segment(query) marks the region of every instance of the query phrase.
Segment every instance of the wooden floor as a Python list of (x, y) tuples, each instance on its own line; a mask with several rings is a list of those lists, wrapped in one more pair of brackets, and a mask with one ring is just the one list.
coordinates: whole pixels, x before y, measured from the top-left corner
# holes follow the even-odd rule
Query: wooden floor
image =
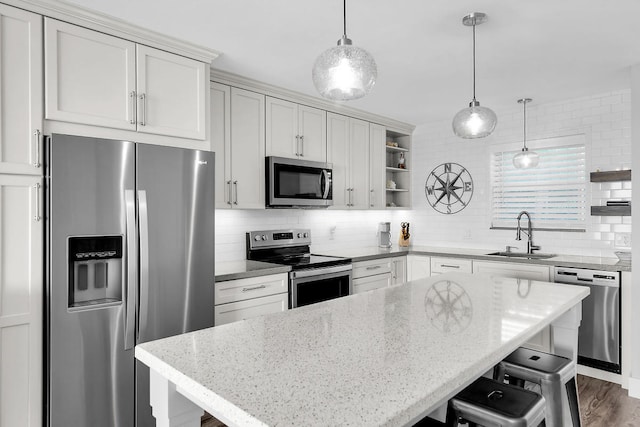
[[(640, 427), (640, 399), (629, 398), (626, 390), (622, 389), (620, 385), (584, 376), (579, 375), (577, 380), (582, 420), (582, 427)], [(226, 426), (214, 418), (208, 417), (203, 417), (202, 427), (223, 427)]]

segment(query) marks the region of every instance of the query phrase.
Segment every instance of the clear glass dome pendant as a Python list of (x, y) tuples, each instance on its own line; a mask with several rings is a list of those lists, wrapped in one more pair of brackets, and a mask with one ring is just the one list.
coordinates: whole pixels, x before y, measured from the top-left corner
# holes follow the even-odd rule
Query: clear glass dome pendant
[(526, 104), (533, 100), (529, 98), (524, 98), (519, 100), (516, 102), (523, 104), (523, 146), (522, 151), (514, 156), (513, 161), (514, 167), (518, 169), (525, 169), (534, 168), (538, 166), (539, 162), (539, 155), (534, 151), (529, 151), (526, 145)]
[(486, 137), (494, 131), (497, 123), (497, 116), (492, 110), (486, 107), (481, 107), (479, 102), (476, 99), (476, 73), (475, 66), (476, 62), (475, 57), (476, 44), (475, 39), (475, 27), (487, 21), (487, 15), (479, 12), (475, 12), (463, 17), (463, 25), (473, 27), (473, 98), (468, 107), (458, 112), (453, 118), (452, 127), (455, 134), (459, 137), (469, 139)]
[(377, 80), (377, 67), (373, 58), (366, 50), (352, 45), (352, 41), (346, 36), (346, 0), (344, 0), (344, 33), (336, 46), (325, 51), (316, 59), (312, 72), (313, 83), (320, 94), (325, 98), (338, 101), (344, 101), (362, 98), (371, 90)]

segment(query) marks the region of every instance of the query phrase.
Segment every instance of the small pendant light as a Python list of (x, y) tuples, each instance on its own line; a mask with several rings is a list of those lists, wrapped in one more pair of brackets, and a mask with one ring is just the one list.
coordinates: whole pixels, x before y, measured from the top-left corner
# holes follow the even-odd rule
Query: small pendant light
[(377, 67), (373, 58), (366, 50), (352, 45), (352, 41), (346, 35), (346, 0), (343, 0), (344, 29), (343, 34), (336, 47), (331, 48), (322, 53), (316, 60), (312, 72), (313, 83), (322, 97), (332, 100), (340, 101), (353, 100), (364, 97), (375, 84), (377, 76)]
[(533, 100), (529, 98), (524, 98), (517, 101), (523, 105), (523, 146), (522, 151), (514, 156), (513, 161), (514, 166), (518, 169), (522, 169), (535, 168), (539, 163), (539, 155), (533, 151), (529, 151), (526, 145), (526, 105)]
[(452, 124), (454, 133), (459, 137), (468, 139), (485, 137), (491, 134), (495, 129), (497, 122), (497, 116), (492, 110), (486, 107), (481, 107), (479, 102), (476, 99), (476, 52), (475, 31), (476, 25), (479, 25), (487, 21), (487, 15), (479, 12), (475, 12), (463, 17), (462, 21), (464, 26), (473, 26), (473, 98), (468, 107), (458, 112), (454, 117)]

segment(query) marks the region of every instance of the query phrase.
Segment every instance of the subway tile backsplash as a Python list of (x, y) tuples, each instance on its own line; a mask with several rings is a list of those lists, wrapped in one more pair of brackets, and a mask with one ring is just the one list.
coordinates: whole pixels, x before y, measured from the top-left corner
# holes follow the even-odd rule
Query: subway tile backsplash
[[(418, 126), (414, 132), (412, 152), (413, 210), (373, 211), (316, 210), (279, 209), (275, 210), (216, 210), (216, 262), (245, 260), (245, 233), (251, 230), (289, 228), (311, 228), (313, 242), (312, 251), (319, 253), (329, 253), (333, 250), (375, 246), (378, 222), (389, 220), (392, 224), (392, 242), (397, 241), (401, 221), (411, 221), (412, 245), (502, 249), (507, 245), (516, 246), (521, 250), (526, 249), (526, 240), (515, 241), (515, 230), (490, 230), (490, 175), (489, 164), (492, 144), (522, 142), (522, 111), (516, 104), (514, 96), (514, 110), (498, 112), (498, 125), (493, 135), (481, 140), (463, 140), (452, 135), (450, 120)], [(631, 94), (629, 89), (548, 104), (530, 104), (527, 109), (527, 139), (531, 140), (583, 133), (586, 135), (587, 163), (589, 171), (626, 169), (631, 167)], [(606, 199), (631, 200), (631, 182), (587, 183), (586, 232), (534, 232), (534, 243), (542, 247), (542, 252), (613, 257), (616, 246), (616, 234), (620, 244), (623, 233), (631, 233), (631, 217), (607, 217), (589, 216), (590, 205), (606, 205)], [(443, 215), (432, 209), (427, 203), (424, 192), (424, 185), (428, 174), (435, 166), (447, 162), (459, 163), (468, 169), (474, 181), (474, 193), (470, 205), (455, 215)]]

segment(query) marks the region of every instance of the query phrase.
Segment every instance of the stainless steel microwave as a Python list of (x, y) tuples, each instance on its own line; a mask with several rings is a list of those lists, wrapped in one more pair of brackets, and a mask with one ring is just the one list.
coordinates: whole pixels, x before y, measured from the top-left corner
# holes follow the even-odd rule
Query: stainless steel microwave
[(332, 165), (327, 163), (270, 156), (266, 158), (266, 208), (289, 208), (293, 207), (312, 208), (321, 208), (333, 205), (332, 194)]

